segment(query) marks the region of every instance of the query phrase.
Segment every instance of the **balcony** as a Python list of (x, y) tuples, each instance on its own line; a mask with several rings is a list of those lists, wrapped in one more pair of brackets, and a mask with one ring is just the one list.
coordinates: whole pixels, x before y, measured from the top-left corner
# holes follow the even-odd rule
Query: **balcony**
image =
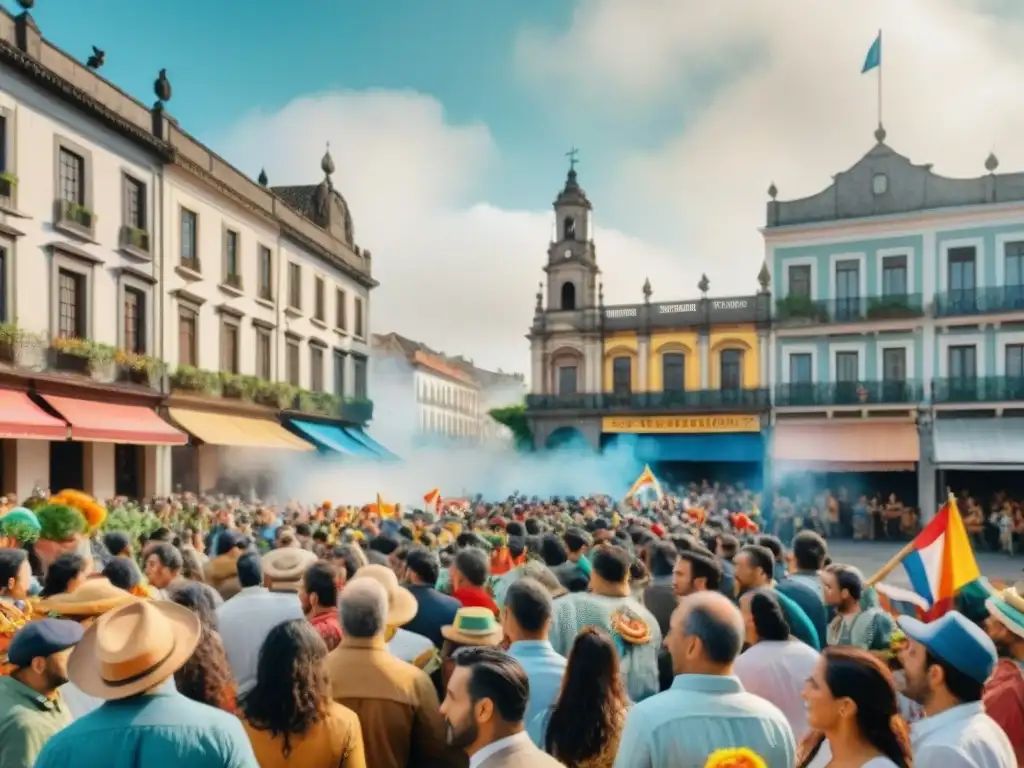
[(96, 216), (91, 210), (81, 204), (58, 198), (55, 202), (55, 215), (54, 224), (55, 228), (81, 238), (93, 240), (95, 232)]
[(991, 376), (990, 377), (950, 378), (935, 379), (932, 384), (932, 401), (936, 404), (962, 404), (1024, 401), (1024, 377)]
[(969, 316), (1024, 311), (1024, 286), (1014, 285), (1008, 286), (954, 290), (936, 294), (935, 301), (935, 317), (946, 317)]
[(775, 407), (788, 407), (870, 406), (878, 405), (918, 404), (923, 398), (923, 387), (921, 382), (916, 380), (890, 381), (876, 381), (857, 382), (831, 382), (778, 384), (775, 388)]
[(767, 410), (770, 406), (770, 391), (765, 388), (642, 392), (638, 393), (596, 393), (527, 395), (527, 409), (534, 411), (589, 411), (597, 413), (642, 412), (672, 413), (677, 412), (746, 412)]
[(127, 225), (123, 225), (120, 230), (120, 248), (130, 254), (146, 260), (151, 258), (150, 234), (146, 230)]
[(922, 294), (904, 294), (836, 299), (815, 300), (805, 295), (796, 294), (777, 300), (775, 322), (779, 326), (794, 326), (818, 324), (833, 324), (910, 319), (923, 317), (925, 313)]

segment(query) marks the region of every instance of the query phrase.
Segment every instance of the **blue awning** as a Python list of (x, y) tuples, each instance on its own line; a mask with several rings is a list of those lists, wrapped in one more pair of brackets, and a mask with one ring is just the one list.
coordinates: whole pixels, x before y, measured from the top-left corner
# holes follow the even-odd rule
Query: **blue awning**
[(293, 419), (289, 423), (318, 445), (328, 450), (350, 456), (361, 458), (377, 458), (377, 454), (353, 437), (348, 434), (344, 428), (332, 425)]
[(397, 459), (397, 456), (385, 448), (359, 428), (353, 427), (342, 427), (341, 430), (344, 431), (349, 438), (357, 442), (374, 455), (381, 458), (392, 459)]
[(760, 463), (764, 461), (764, 446), (761, 434), (753, 433), (734, 433), (736, 434), (652, 435), (638, 435), (636, 443), (636, 457), (647, 463), (682, 461), (702, 463), (721, 462), (748, 463)]

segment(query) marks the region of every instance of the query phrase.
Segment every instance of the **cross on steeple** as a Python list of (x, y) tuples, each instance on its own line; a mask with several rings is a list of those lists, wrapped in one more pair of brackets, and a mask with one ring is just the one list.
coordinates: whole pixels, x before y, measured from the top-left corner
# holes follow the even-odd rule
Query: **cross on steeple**
[(570, 161), (570, 172), (574, 172), (576, 163), (578, 162), (577, 157), (579, 151), (576, 147), (572, 147), (566, 154)]

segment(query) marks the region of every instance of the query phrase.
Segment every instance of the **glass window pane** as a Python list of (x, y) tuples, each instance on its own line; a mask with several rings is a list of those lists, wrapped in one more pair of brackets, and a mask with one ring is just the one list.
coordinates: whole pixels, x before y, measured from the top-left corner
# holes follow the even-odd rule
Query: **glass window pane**
[(663, 391), (685, 391), (685, 359), (683, 353), (667, 353), (662, 356)]

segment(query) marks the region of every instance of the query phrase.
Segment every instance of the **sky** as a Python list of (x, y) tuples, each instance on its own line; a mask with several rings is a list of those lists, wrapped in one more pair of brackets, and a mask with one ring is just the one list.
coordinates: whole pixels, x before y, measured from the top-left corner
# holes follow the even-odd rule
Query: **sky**
[(864, 58), (879, 29), (883, 29), (883, 119), (892, 148), (949, 176), (979, 176), (991, 151), (1004, 171), (1024, 169), (1024, 56), (1024, 3), (1019, 0), (730, 0), (713, 4), (698, 0), (380, 0), (375, 3), (180, 0), (172, 6), (135, 0), (91, 0), (83, 15), (80, 0), (39, 0), (32, 13), (45, 37), (84, 60), (95, 44), (107, 53), (102, 75), (147, 103), (157, 71), (166, 67), (174, 92), (168, 107), (184, 128), (254, 178), (264, 167), (272, 185), (315, 183), (327, 141), (337, 168), (333, 180), (352, 208), (357, 243), (372, 252), (377, 287), (370, 302), (373, 331), (395, 331), (491, 369), (528, 372), (528, 331), (553, 225), (552, 201), (564, 182), (569, 148), (579, 147), (579, 178), (594, 206), (593, 233), (608, 304), (637, 302), (649, 277), (656, 302), (694, 298), (702, 273), (710, 279), (712, 295), (753, 294), (765, 250), (760, 232), (771, 182), (784, 200), (815, 194), (872, 148), (877, 119), (877, 74), (860, 74)]

